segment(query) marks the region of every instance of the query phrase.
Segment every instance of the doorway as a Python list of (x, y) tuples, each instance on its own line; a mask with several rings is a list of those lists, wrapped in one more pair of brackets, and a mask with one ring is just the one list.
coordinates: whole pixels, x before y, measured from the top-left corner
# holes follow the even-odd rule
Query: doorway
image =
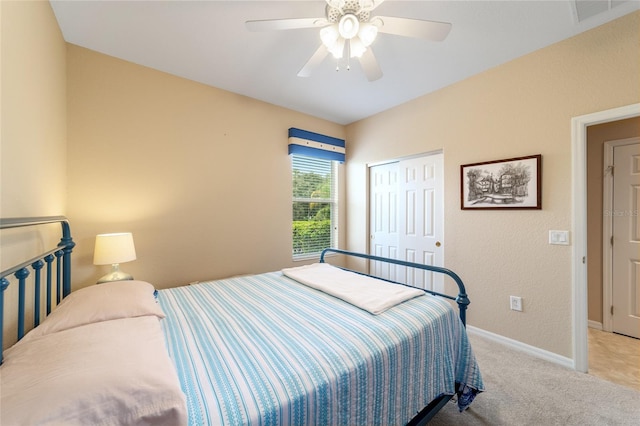
[(598, 124), (612, 122), (640, 116), (640, 103), (572, 118), (572, 189), (573, 225), (572, 230), (574, 243), (572, 257), (573, 311), (573, 327), (574, 369), (586, 373), (588, 369), (588, 342), (587, 338), (588, 316), (587, 263), (587, 237), (588, 233), (587, 218), (587, 128)]
[[(444, 214), (443, 153), (438, 152), (395, 160), (371, 166), (369, 170), (370, 194), (370, 241), (369, 254), (436, 266), (444, 266), (443, 240)], [(428, 271), (417, 272), (409, 268), (372, 261), (370, 267), (373, 273), (383, 278), (426, 289), (441, 292), (445, 289), (443, 277)]]
[[(599, 378), (640, 391), (640, 340), (628, 337), (634, 331), (634, 324), (629, 332), (614, 325), (616, 316), (634, 318), (637, 322), (637, 298), (632, 294), (637, 292), (637, 278), (629, 275), (638, 258), (638, 247), (628, 247), (630, 236), (637, 234), (638, 218), (631, 216), (631, 211), (638, 208), (627, 205), (633, 201), (630, 182), (625, 182), (625, 175), (630, 178), (630, 168), (637, 169), (632, 155), (638, 158), (640, 137), (640, 116), (588, 126), (587, 133), (587, 243), (588, 248), (587, 271), (588, 305), (588, 373)], [(626, 259), (613, 251), (626, 248), (632, 251)], [(620, 147), (635, 150), (635, 154), (619, 151)], [(616, 275), (621, 273), (628, 276), (621, 281)], [(620, 283), (622, 288), (614, 288), (613, 282)], [(632, 315), (620, 315), (625, 311), (629, 312), (633, 308)], [(640, 330), (640, 325), (635, 325), (636, 332)]]
[[(633, 268), (638, 259), (638, 230), (639, 225), (637, 214), (632, 216), (631, 212), (637, 209), (637, 193), (635, 202), (632, 182), (623, 182), (630, 179), (638, 180), (638, 173), (630, 170), (638, 167), (630, 153), (623, 157), (621, 149), (635, 151), (637, 159), (640, 139), (640, 116), (589, 126), (587, 130), (587, 235), (588, 256), (587, 261), (588, 321), (589, 328), (607, 332), (617, 331), (625, 335), (624, 328), (613, 328), (613, 316), (624, 322), (626, 318), (622, 315), (624, 311), (634, 311), (631, 315), (636, 321), (635, 328), (640, 331), (637, 315), (640, 302), (637, 298), (638, 293), (636, 277), (630, 275), (638, 268)], [(629, 251), (626, 262), (620, 254), (613, 256), (621, 251)], [(626, 289), (620, 287), (614, 292), (613, 283), (621, 283)], [(614, 183), (619, 192), (614, 198)], [(630, 333), (635, 337), (639, 332)], [(616, 165), (619, 173), (614, 173)], [(614, 304), (614, 298), (618, 299)]]

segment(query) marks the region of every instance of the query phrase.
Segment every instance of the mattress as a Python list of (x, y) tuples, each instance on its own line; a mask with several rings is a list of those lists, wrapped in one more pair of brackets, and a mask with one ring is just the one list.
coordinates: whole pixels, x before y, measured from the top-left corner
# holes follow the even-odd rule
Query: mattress
[(158, 300), (166, 316), (162, 323), (170, 356), (177, 370), (182, 389), (186, 396), (190, 425), (250, 425), (348, 425), (405, 424), (432, 400), (442, 394), (455, 394), (457, 384), (476, 390), (483, 390), (482, 378), (464, 328), (456, 313), (445, 299), (427, 295), (408, 300), (378, 315), (373, 315), (346, 302), (285, 277), (281, 272), (233, 278), (158, 291)]

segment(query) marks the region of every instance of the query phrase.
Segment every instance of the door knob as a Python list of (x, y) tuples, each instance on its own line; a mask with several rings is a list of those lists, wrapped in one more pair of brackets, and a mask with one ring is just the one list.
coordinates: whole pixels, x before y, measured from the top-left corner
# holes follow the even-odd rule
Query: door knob
[(435, 244), (436, 247), (440, 247), (441, 246), (441, 242), (439, 241), (438, 240)]

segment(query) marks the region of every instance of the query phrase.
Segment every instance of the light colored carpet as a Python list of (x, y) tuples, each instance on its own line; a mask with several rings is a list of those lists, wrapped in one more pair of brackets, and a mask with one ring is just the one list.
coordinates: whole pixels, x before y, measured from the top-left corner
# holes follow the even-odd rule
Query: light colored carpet
[(450, 402), (431, 420), (429, 426), (460, 425), (568, 425), (620, 426), (631, 425), (640, 425), (640, 392), (599, 379), (529, 355), (470, 333), (470, 337), (485, 384), (486, 391), (478, 395), (468, 410), (460, 414), (455, 404)]

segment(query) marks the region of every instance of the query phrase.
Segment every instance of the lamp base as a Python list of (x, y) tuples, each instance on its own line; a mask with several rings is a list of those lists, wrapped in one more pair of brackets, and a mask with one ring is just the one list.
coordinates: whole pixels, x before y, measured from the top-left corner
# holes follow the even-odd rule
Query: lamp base
[(97, 284), (105, 283), (110, 282), (116, 281), (133, 280), (133, 276), (125, 272), (119, 271), (121, 270), (115, 270), (117, 271), (112, 271), (109, 273), (100, 278), (97, 282)]

